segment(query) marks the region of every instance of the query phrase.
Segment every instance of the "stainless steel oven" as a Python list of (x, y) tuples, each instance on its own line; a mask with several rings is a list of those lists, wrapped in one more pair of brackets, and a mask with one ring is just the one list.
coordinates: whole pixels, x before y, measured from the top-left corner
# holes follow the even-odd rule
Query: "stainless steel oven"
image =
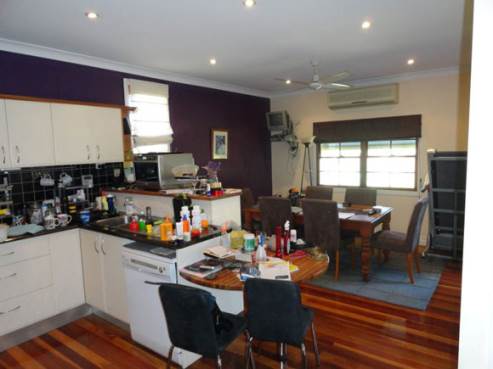
[(177, 166), (187, 164), (194, 164), (194, 160), (191, 153), (161, 153), (159, 154), (148, 154), (138, 155), (134, 157), (134, 164), (136, 181), (136, 185), (148, 188), (164, 188), (177, 183), (172, 172), (172, 169)]

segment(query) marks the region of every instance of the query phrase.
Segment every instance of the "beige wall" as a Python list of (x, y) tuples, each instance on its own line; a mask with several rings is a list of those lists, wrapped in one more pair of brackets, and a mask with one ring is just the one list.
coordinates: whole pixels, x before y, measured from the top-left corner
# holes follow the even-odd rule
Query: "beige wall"
[[(333, 111), (327, 107), (327, 92), (316, 92), (293, 96), (276, 97), (271, 99), (271, 111), (287, 110), (295, 125), (295, 133), (301, 139), (312, 136), (314, 122), (345, 120), (376, 117), (417, 114), (422, 114), (422, 137), (419, 143), (418, 178), (423, 180), (427, 172), (426, 157), (426, 149), (433, 148), (440, 150), (466, 150), (467, 119), (462, 102), (468, 89), (468, 84), (455, 72), (445, 74), (418, 78), (400, 82), (400, 94), (399, 103), (394, 105), (355, 108)], [(287, 143), (275, 142), (272, 145), (272, 180), (274, 193), (287, 194), (289, 187), (300, 187), (303, 150), (301, 145), (297, 156), (293, 158), (288, 153)], [(419, 193), (410, 191), (378, 191), (378, 204), (395, 207), (391, 225), (394, 230), (405, 231), (415, 201), (419, 197)], [(315, 147), (311, 147), (313, 175), (315, 183)], [(342, 200), (344, 196), (344, 189), (336, 189), (335, 200)]]

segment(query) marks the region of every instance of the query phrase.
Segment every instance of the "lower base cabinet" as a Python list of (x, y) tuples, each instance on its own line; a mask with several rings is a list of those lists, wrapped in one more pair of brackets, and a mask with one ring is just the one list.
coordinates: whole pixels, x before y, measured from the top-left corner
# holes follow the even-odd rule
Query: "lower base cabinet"
[(81, 230), (81, 245), (83, 266), (84, 284), (86, 298), (86, 302), (90, 305), (121, 321), (128, 323), (128, 310), (125, 279), (122, 261), (122, 255), (123, 245), (133, 241), (86, 230)]

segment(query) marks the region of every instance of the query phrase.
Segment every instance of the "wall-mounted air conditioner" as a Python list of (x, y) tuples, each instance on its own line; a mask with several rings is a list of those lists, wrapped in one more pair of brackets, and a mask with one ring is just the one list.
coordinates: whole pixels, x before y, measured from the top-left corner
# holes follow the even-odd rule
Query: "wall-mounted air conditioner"
[(400, 86), (397, 84), (386, 84), (388, 85), (383, 85), (360, 88), (353, 88), (346, 90), (333, 91), (328, 93), (328, 107), (333, 110), (356, 107), (387, 104), (397, 104), (399, 95), (398, 91)]

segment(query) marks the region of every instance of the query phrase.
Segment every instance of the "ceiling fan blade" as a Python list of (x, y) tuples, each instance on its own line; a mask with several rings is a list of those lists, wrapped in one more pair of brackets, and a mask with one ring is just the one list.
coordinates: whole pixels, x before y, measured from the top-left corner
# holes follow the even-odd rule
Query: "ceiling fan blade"
[(352, 85), (344, 83), (339, 83), (334, 82), (327, 84), (331, 87), (341, 89), (347, 89), (352, 87)]
[(346, 71), (345, 71), (338, 73), (328, 76), (325, 77), (321, 80), (325, 83), (330, 83), (335, 82), (348, 78), (350, 75), (350, 73)]

